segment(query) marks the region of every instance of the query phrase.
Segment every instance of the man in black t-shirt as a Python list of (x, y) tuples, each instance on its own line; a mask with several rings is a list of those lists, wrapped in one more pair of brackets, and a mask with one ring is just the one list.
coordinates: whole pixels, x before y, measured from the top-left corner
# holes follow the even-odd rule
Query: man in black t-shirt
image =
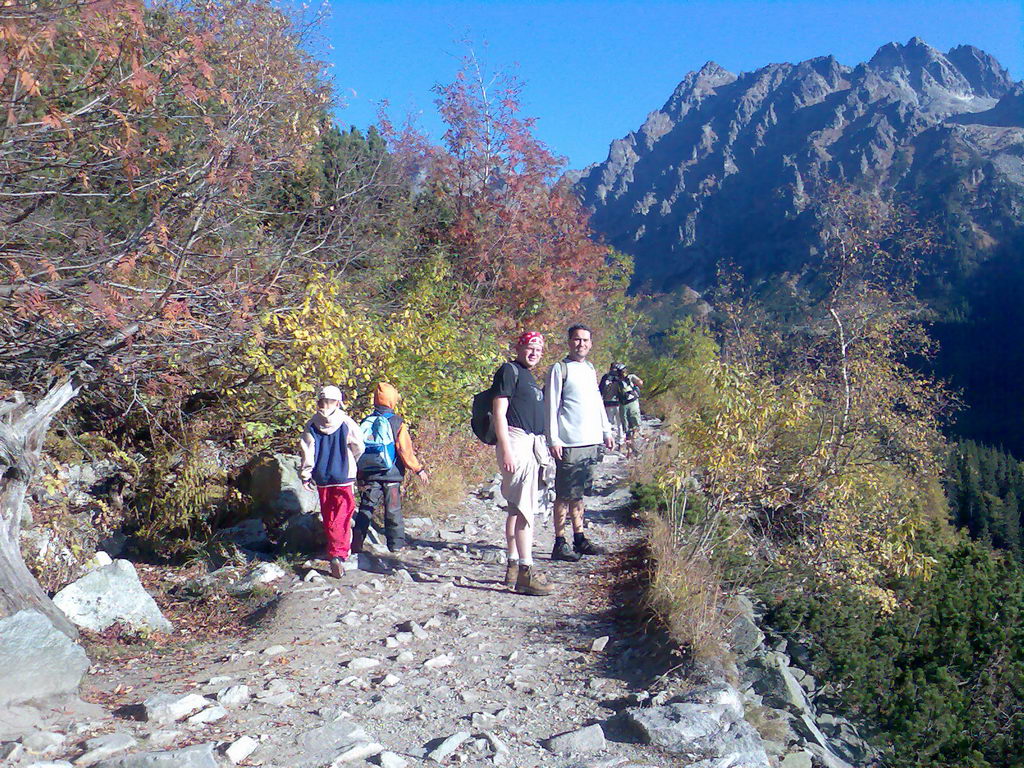
[(539, 362), (544, 348), (543, 336), (536, 332), (525, 332), (517, 340), (515, 360), (504, 364), (496, 371), (492, 388), (492, 419), (497, 440), (496, 447), (497, 462), (502, 478), (502, 493), (507, 502), (506, 543), (508, 557), (505, 580), (507, 586), (522, 594), (541, 596), (550, 594), (552, 589), (547, 580), (533, 569), (532, 549), (534, 533), (534, 518), (540, 503), (539, 477), (541, 469), (549, 460), (545, 432), (545, 416), (543, 393), (531, 372)]

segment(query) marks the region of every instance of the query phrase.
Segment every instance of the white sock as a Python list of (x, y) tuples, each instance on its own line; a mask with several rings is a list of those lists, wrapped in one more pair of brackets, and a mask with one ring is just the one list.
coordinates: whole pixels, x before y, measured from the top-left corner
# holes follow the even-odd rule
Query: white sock
[(532, 555), (528, 556), (524, 556), (520, 558), (519, 562), (520, 566), (524, 566), (528, 567), (533, 565)]

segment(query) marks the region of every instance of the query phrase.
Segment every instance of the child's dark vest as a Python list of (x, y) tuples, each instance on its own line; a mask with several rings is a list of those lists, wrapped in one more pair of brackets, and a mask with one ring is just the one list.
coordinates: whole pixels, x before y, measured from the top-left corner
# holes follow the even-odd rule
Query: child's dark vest
[(348, 432), (348, 425), (344, 422), (339, 428), (330, 434), (324, 434), (311, 423), (308, 428), (314, 442), (314, 465), (312, 471), (312, 479), (317, 486), (343, 485), (351, 482), (349, 468), (347, 440)]

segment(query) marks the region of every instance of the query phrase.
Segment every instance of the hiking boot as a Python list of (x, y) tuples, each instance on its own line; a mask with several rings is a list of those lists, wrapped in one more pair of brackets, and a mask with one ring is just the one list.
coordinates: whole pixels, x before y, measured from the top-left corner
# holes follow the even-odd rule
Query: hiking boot
[(341, 578), (344, 572), (344, 566), (342, 558), (338, 557), (331, 558), (329, 563), (331, 576), (337, 579)]
[(518, 571), (518, 560), (507, 560), (504, 582), (505, 586), (509, 589), (514, 589), (517, 583)]
[(576, 562), (580, 560), (582, 555), (573, 552), (565, 539), (560, 538), (556, 538), (553, 550), (551, 556), (551, 560), (560, 560), (570, 562)]
[(350, 549), (352, 553), (362, 553), (366, 535), (365, 531), (353, 529), (352, 534), (351, 546)]
[(583, 537), (578, 542), (574, 544), (574, 550), (579, 556), (588, 555), (602, 555), (607, 554), (607, 550), (603, 547)]
[(536, 596), (545, 596), (552, 594), (553, 588), (543, 575), (534, 572), (532, 566), (519, 565), (518, 570), (517, 579), (515, 585), (515, 592), (521, 594)]

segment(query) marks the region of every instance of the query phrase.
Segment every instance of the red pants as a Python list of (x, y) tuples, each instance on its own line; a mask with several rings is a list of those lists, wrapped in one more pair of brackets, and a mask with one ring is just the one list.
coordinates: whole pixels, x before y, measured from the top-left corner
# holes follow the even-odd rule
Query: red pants
[(317, 488), (320, 501), (322, 521), (327, 542), (327, 558), (339, 557), (345, 559), (349, 556), (351, 544), (351, 521), (354, 509), (353, 485), (345, 486), (321, 486)]

